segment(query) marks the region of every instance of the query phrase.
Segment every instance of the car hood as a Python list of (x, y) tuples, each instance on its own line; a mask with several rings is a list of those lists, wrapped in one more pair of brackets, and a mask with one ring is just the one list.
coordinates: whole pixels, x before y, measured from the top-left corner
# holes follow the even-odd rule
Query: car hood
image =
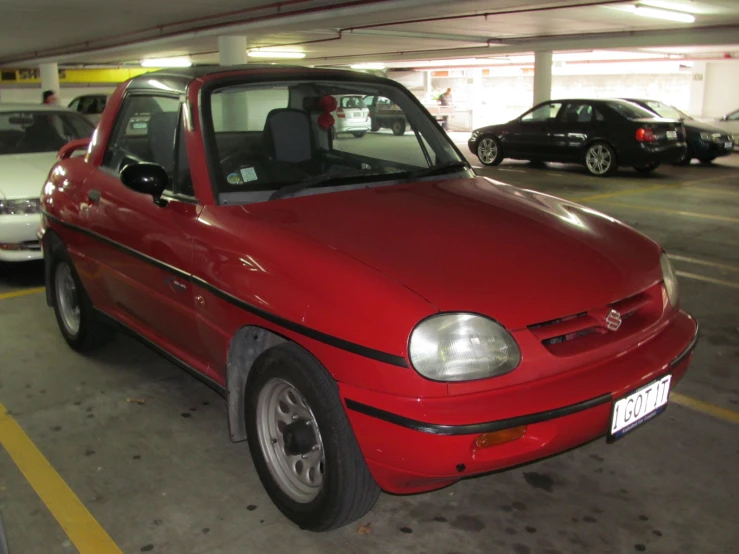
[(484, 313), (513, 329), (601, 307), (644, 290), (661, 279), (659, 247), (644, 236), (608, 216), (560, 199), (477, 177), (470, 179), (441, 180), (314, 195), (244, 206), (245, 212), (320, 242), (379, 271), (417, 293), (440, 310)]
[(43, 153), (15, 154), (0, 155), (0, 196), (7, 198), (27, 198), (39, 196), (44, 183), (49, 175), (49, 171), (55, 163), (57, 158), (57, 152), (45, 152)]
[(690, 131), (699, 132), (705, 132), (727, 134), (726, 130), (712, 124), (700, 121), (694, 120), (685, 120), (683, 123), (686, 129)]

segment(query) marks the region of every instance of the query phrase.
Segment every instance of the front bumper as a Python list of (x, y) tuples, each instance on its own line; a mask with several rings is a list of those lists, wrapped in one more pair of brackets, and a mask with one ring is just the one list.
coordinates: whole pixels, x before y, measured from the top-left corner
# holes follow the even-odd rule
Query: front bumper
[[(398, 397), (340, 384), (340, 391), (360, 446), (374, 478), (384, 490), (394, 493), (411, 493), (436, 489), (452, 483), (463, 477), (512, 467), (562, 452), (607, 434), (613, 401), (671, 371), (675, 385), (686, 371), (692, 351), (697, 341), (697, 322), (682, 311), (677, 318), (663, 331), (645, 344), (624, 355), (590, 366), (573, 370), (538, 381), (480, 393), (441, 398), (425, 399)], [(478, 448), (475, 443), (480, 434), (515, 427), (527, 425), (525, 436), (515, 441), (487, 448)], [(483, 421), (470, 420), (470, 414), (483, 411), (491, 415)]]
[(714, 141), (698, 140), (692, 143), (691, 145), (697, 158), (714, 158), (729, 155), (733, 153), (734, 146), (734, 142), (730, 140), (727, 136), (726, 139), (719, 142)]
[(39, 215), (0, 215), (0, 262), (18, 262), (42, 259), (43, 253), (37, 235), (37, 230), (41, 220)]

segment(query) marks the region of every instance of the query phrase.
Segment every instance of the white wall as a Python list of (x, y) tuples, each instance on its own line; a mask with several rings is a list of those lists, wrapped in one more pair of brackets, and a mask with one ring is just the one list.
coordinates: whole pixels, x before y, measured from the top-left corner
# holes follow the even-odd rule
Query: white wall
[(708, 118), (717, 118), (739, 108), (739, 59), (725, 62), (707, 62), (704, 78), (703, 105), (702, 113), (696, 115)]
[[(0, 88), (0, 103), (23, 103), (40, 104), (42, 100), (42, 91), (41, 87), (28, 87), (6, 86)], [(60, 105), (65, 106), (69, 104), (75, 97), (85, 94), (110, 94), (115, 90), (115, 86), (62, 86), (61, 90), (58, 94)]]

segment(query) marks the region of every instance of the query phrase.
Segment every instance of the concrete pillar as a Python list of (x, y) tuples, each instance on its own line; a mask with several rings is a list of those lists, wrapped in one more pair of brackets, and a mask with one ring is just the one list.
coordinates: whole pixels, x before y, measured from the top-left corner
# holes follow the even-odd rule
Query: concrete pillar
[(485, 112), (483, 90), (482, 81), (483, 77), (482, 68), (474, 68), (470, 70), (472, 74), (472, 81), (470, 85), (468, 99), (468, 104), (470, 112), (470, 122), (471, 130), (482, 126)]
[(552, 51), (537, 51), (535, 54), (534, 92), (534, 105), (551, 99), (552, 77)]
[(247, 45), (247, 41), (246, 36), (218, 36), (219, 60), (219, 64), (225, 66), (247, 64), (247, 55), (246, 51)]
[[(218, 108), (220, 108), (221, 131), (248, 131), (248, 107), (246, 101), (246, 95), (242, 93), (220, 95), (220, 107), (214, 100), (213, 105), (213, 115), (214, 121), (218, 121)], [(225, 66), (242, 65), (247, 63), (247, 41), (246, 36), (219, 36), (218, 40), (219, 54), (219, 64)]]
[(697, 61), (693, 62), (692, 75), (692, 79), (690, 87), (690, 96), (689, 105), (687, 110), (688, 114), (701, 118), (704, 114), (704, 100), (707, 77), (707, 62)]
[[(48, 90), (52, 90), (59, 97), (60, 93), (60, 89), (58, 67), (58, 63), (41, 63), (39, 67), (41, 86), (41, 92)], [(39, 98), (39, 102), (41, 102), (41, 98)]]

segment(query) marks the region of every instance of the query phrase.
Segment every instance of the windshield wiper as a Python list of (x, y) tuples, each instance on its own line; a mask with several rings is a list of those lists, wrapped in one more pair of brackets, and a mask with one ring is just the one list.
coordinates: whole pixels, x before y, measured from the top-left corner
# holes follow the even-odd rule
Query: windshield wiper
[(270, 200), (275, 200), (283, 198), (292, 194), (295, 194), (307, 188), (331, 181), (337, 178), (338, 176), (334, 174), (325, 173), (312, 178), (282, 186), (273, 192), (269, 199)]
[(451, 172), (452, 170), (469, 169), (470, 167), (466, 161), (452, 161), (415, 171), (412, 171), (407, 174), (408, 179), (417, 179), (435, 175), (439, 175)]

